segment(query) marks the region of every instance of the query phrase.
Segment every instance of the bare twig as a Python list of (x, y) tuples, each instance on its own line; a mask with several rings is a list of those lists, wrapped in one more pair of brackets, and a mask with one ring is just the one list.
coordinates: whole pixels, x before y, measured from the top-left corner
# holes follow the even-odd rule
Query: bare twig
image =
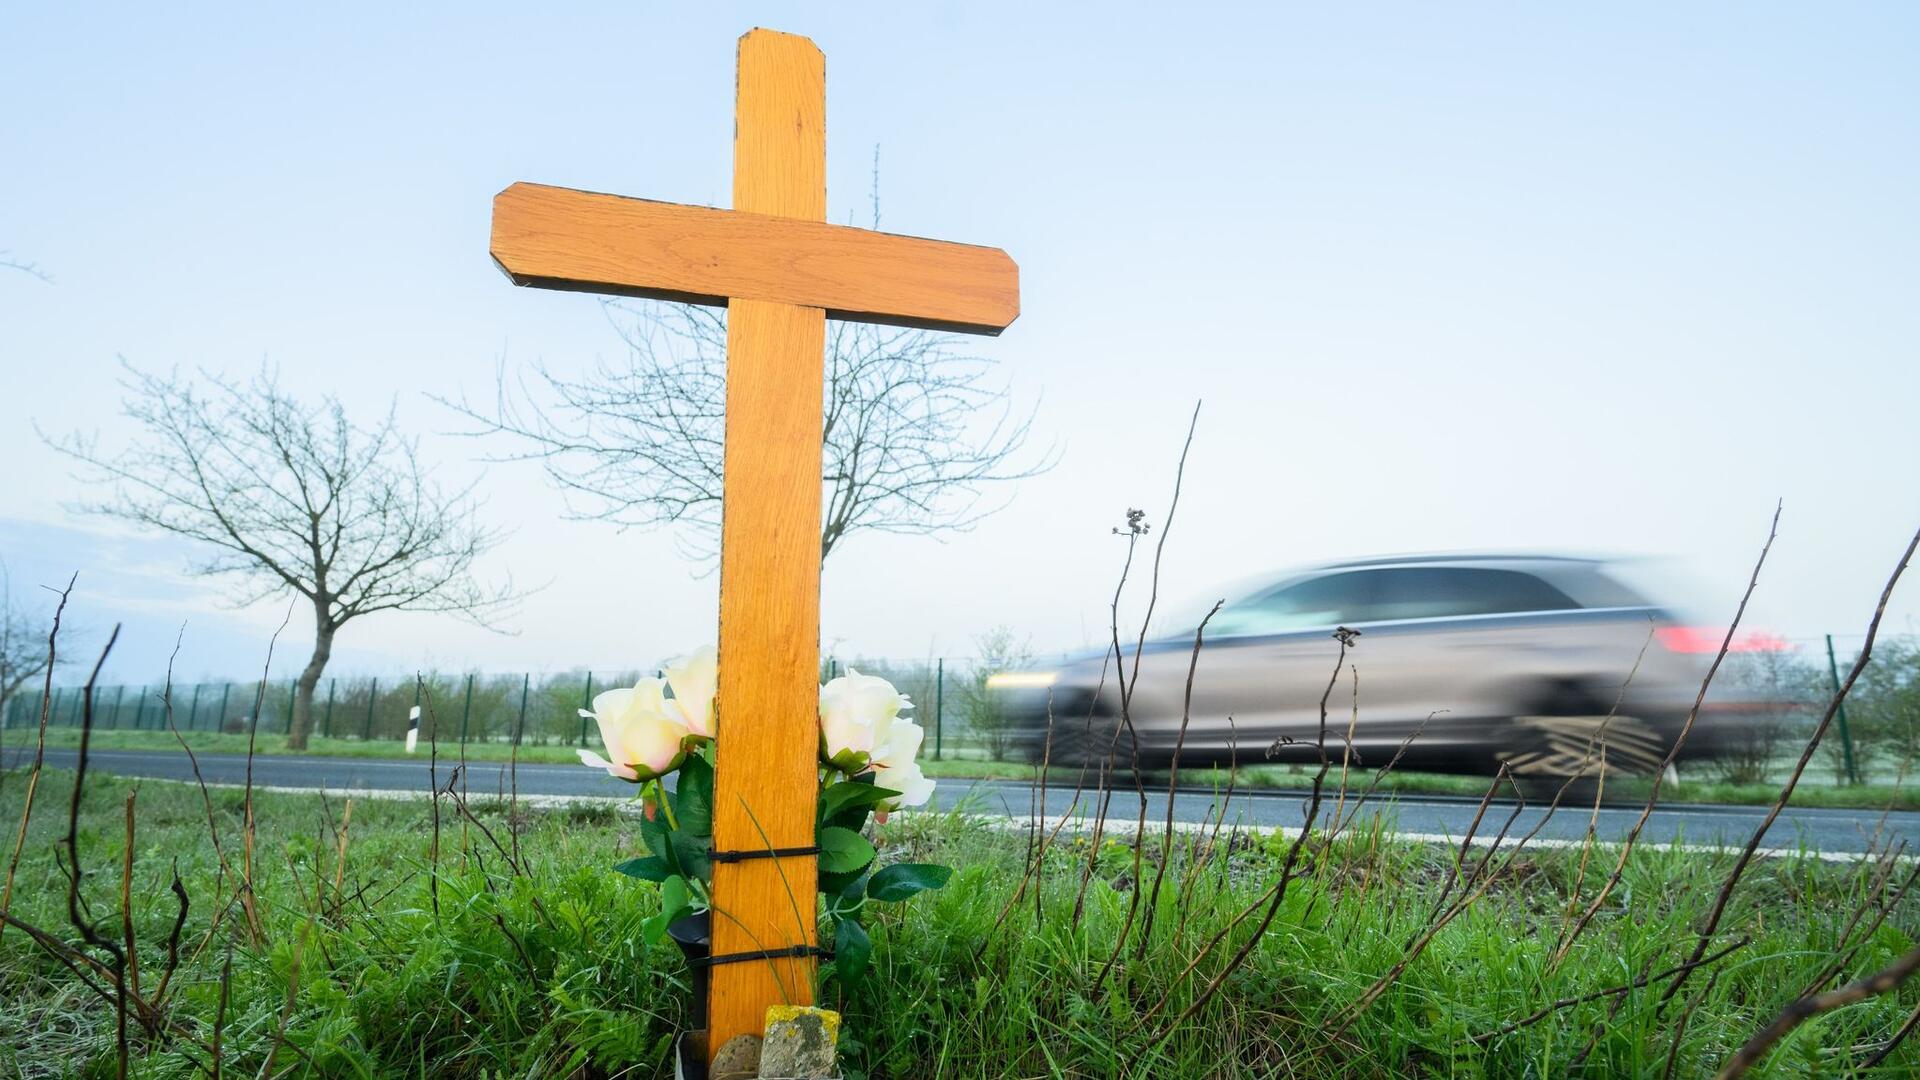
[(1868, 1072), (1879, 1065), (1912, 1034), (1916, 1027), (1920, 1027), (1920, 1003), (1913, 1010), (1895, 1033), (1881, 1045), (1866, 1059), (1861, 1062), (1860, 1069), (1862, 1073)]
[(1225, 601), (1216, 601), (1195, 631), (1183, 696), (1182, 719), (1170, 767), (1161, 856), (1148, 902), (1136, 956), (1143, 957), (1152, 935), (1153, 924), (1161, 891), (1167, 868), (1172, 859), (1173, 824), (1180, 760), (1190, 722), (1193, 686), (1206, 626)]
[[(1257, 899), (1211, 938), (1208, 943), (1188, 964), (1174, 981), (1175, 985), (1184, 982), (1202, 960), (1253, 911), (1266, 904), (1261, 920), (1249, 938), (1177, 1018), (1166, 1027), (1151, 1045), (1156, 1048), (1210, 1000), (1227, 978), (1244, 963), (1271, 924), (1284, 900), (1300, 854), (1311, 835), (1321, 807), (1324, 782), (1331, 766), (1325, 746), (1328, 701), (1347, 656), (1360, 632), (1343, 626), (1331, 635), (1339, 642), (1339, 654), (1319, 704), (1319, 733), (1316, 743), (1320, 766), (1312, 782), (1309, 803), (1300, 833), (1290, 846), (1279, 877), (1261, 898)], [(1141, 1018), (1140, 1025), (1144, 1027), (1158, 1015), (1169, 998), (1164, 996)]]
[(1654, 775), (1649, 795), (1641, 814), (1622, 842), (1616, 864), (1611, 874), (1589, 904), (1567, 929), (1548, 964), (1548, 969), (1553, 970), (1562, 963), (1585, 928), (1598, 913), (1622, 877), (1634, 846), (1657, 805), (1665, 777), (1681, 751), (1704, 703), (1705, 697), (1714, 677), (1729, 651), (1776, 536), (1783, 504), (1777, 504), (1770, 525), (1768, 537), (1756, 561), (1748, 584), (1717, 653), (1704, 676), (1698, 694), (1665, 758)]
[(416, 684), (426, 705), (430, 751), (430, 765), (429, 784), (431, 804), (432, 824), (429, 883), (432, 909), (436, 918), (440, 916), (439, 887), (439, 864), (441, 821), (440, 816), (440, 788), (438, 782), (437, 736), (437, 714), (434, 707), (431, 690), (425, 687), (424, 680), (416, 672)]
[(293, 608), (291, 603), (283, 620), (270, 637), (248, 728), (243, 798), (243, 848), (241, 881), (239, 888), (242, 907), (252, 940), (257, 943), (266, 941), (265, 924), (259, 913), (254, 885), (253, 862), (256, 833), (253, 793), (253, 771), (259, 722), (263, 708), (273, 654), (280, 634), (290, 622)]
[(44, 767), (46, 732), (49, 723), (52, 697), (52, 678), (58, 655), (58, 637), (65, 608), (77, 577), (76, 572), (61, 592), (48, 635), (47, 653), (48, 657), (44, 677), (35, 754), (27, 782), (22, 815), (3, 886), (0, 886), (0, 934), (4, 934), (6, 916), (10, 913), (16, 875), (34, 808), (38, 782)]
[(229, 940), (220, 978), (219, 992), (211, 1043), (212, 1057), (210, 1073), (213, 1080), (220, 1080), (224, 1063), (223, 1038), (225, 1024), (230, 998), (232, 975), (232, 944)]
[(172, 880), (170, 890), (177, 899), (177, 911), (175, 920), (167, 940), (167, 961), (153, 998), (156, 1009), (164, 1004), (168, 988), (179, 961), (179, 950), (190, 907), (189, 895), (178, 872), (177, 857), (173, 863)]
[[(1904, 839), (1886, 853), (1866, 892), (1837, 937), (1834, 958), (1801, 990), (1801, 996), (1809, 996), (1819, 992), (1850, 965), (1861, 944), (1872, 939), (1889, 914), (1897, 908), (1920, 874), (1920, 859), (1911, 860), (1914, 867), (1889, 898), (1885, 891), (1906, 847)], [(1856, 942), (1855, 931), (1868, 910), (1874, 910), (1875, 916)]]
[(1689, 1020), (1717, 984), (1721, 971), (1716, 970), (1710, 974), (1706, 983), (1696, 992), (1678, 1018), (1663, 1075), (1663, 1080), (1671, 1080), (1675, 1071)]
[(124, 804), (124, 838), (121, 873), (120, 901), (128, 984), (131, 993), (137, 996), (140, 992), (139, 970), (132, 904), (132, 883), (135, 847), (135, 812), (138, 789), (137, 785), (129, 789)]
[(1722, 1080), (1729, 1080), (1742, 1075), (1762, 1058), (1773, 1045), (1804, 1021), (1822, 1012), (1859, 1002), (1896, 989), (1920, 968), (1920, 947), (1909, 951), (1881, 970), (1835, 990), (1809, 997), (1798, 998), (1783, 1009), (1774, 1020), (1755, 1034), (1730, 1058), (1717, 1075)]
[[(1916, 530), (1886, 582), (1869, 623), (1861, 649), (1845, 680), (1835, 691), (1775, 802), (1755, 829), (1723, 883), (1698, 934), (1691, 956), (1696, 959), (1706, 950), (1741, 878), (1767, 833), (1783, 811), (1840, 707), (1869, 662), (1882, 618), (1899, 580), (1920, 545), (1920, 530)], [(1660, 999), (1663, 1003), (1673, 996), (1684, 981), (1684, 975), (1667, 988)]]
[(117, 641), (121, 626), (116, 624), (83, 689), (83, 714), (74, 781), (69, 800), (68, 827), (64, 845), (69, 869), (67, 899), (69, 920), (88, 944), (109, 954), (112, 958), (110, 965), (115, 984), (117, 1077), (124, 1080), (128, 1069), (126, 955), (119, 943), (103, 934), (83, 912), (81, 893), (84, 870), (78, 847), (78, 822), (88, 764), (94, 709), (94, 695), (99, 674)]
[[(1112, 734), (1102, 752), (1095, 754), (1091, 736), (1091, 721), (1096, 709), (1089, 709), (1085, 749), (1096, 761), (1095, 809), (1088, 850), (1072, 912), (1071, 924), (1077, 928), (1083, 915), (1086, 893), (1097, 865), (1098, 855), (1104, 835), (1111, 795), (1107, 785), (1120, 732), (1126, 723), (1127, 696), (1120, 643), (1118, 606), (1130, 574), (1139, 537), (1151, 526), (1144, 522), (1145, 511), (1129, 509), (1125, 531), (1115, 528), (1115, 532), (1125, 536), (1127, 541), (1126, 554), (1110, 605), (1110, 640), (1108, 658), (1116, 666), (1115, 677), (1121, 693), (1121, 708), (1114, 721)], [(1083, 783), (1087, 764), (1084, 760), (1080, 769)]]
[(336, 864), (333, 876), (332, 896), (334, 907), (332, 914), (336, 921), (339, 916), (350, 833), (351, 815), (353, 799), (348, 797), (344, 804), (341, 823), (336, 833)]
[(1624, 995), (1658, 981), (1672, 977), (1684, 971), (1714, 963), (1748, 944), (1748, 939), (1744, 937), (1697, 961), (1673, 966), (1658, 973), (1640, 976), (1627, 983), (1579, 995), (1561, 998), (1516, 1021), (1509, 1022), (1495, 1029), (1467, 1037), (1470, 1043), (1483, 1043), (1532, 1025), (1568, 1008), (1589, 1002)]
[[(1135, 886), (1130, 892), (1128, 911), (1106, 965), (1096, 977), (1093, 988), (1096, 993), (1123, 951), (1141, 902), (1140, 880), (1147, 837), (1146, 822), (1149, 801), (1141, 771), (1140, 740), (1133, 719), (1133, 695), (1137, 685), (1145, 642), (1157, 605), (1165, 546), (1177, 513), (1184, 477), (1202, 403), (1196, 402), (1178, 460), (1170, 503), (1156, 542), (1149, 580), (1148, 600), (1139, 625), (1133, 652), (1131, 670), (1119, 684), (1122, 693), (1121, 720), (1130, 738), (1130, 765), (1138, 803), (1138, 812), (1134, 830), (1132, 876)], [(1196, 666), (1202, 637), (1197, 630), (1190, 666)], [(1178, 748), (1170, 785), (1177, 783)], [(1190, 706), (1191, 670), (1186, 702)], [(1184, 718), (1180, 737), (1183, 743), (1186, 723)]]

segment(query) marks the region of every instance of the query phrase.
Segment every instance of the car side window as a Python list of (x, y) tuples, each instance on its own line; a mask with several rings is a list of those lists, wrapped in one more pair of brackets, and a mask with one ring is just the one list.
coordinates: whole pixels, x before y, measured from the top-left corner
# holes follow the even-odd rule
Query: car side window
[(1364, 621), (1419, 619), (1578, 609), (1580, 605), (1557, 588), (1530, 574), (1509, 570), (1463, 567), (1406, 567), (1381, 570)]
[(1253, 636), (1340, 625), (1363, 620), (1372, 601), (1379, 571), (1368, 570), (1328, 574), (1283, 586), (1224, 607), (1207, 627), (1209, 637)]

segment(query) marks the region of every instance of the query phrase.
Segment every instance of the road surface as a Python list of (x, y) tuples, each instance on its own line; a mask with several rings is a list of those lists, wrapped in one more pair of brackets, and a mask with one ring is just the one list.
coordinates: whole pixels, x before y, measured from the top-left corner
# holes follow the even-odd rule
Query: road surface
[[(271, 788), (426, 792), (429, 788), (430, 765), (424, 754), (415, 760), (385, 760), (311, 756), (257, 756), (253, 764), (254, 784)], [(1763, 846), (1770, 849), (1806, 848), (1837, 855), (1866, 851), (1882, 819), (1879, 811), (1789, 808), (1768, 833)], [(1648, 822), (1642, 842), (1738, 846), (1744, 844), (1764, 815), (1765, 808), (1674, 803), (1660, 807)], [(1417, 836), (1458, 838), (1470, 827), (1479, 801), (1472, 797), (1377, 794), (1369, 805), (1390, 816), (1393, 831)], [(1032, 790), (1024, 781), (939, 779), (934, 805), (1025, 819), (1031, 816)], [(517, 769), (517, 789), (522, 796), (630, 797), (633, 787), (581, 766), (521, 763)], [(1228, 822), (1265, 828), (1300, 825), (1305, 815), (1305, 791), (1247, 791), (1235, 794)], [(184, 752), (99, 750), (90, 755), (91, 768), (124, 776), (189, 781), (194, 777)], [(1552, 816), (1538, 834), (1545, 842), (1576, 842), (1585, 835), (1590, 809), (1567, 807)], [(202, 753), (198, 762), (208, 784), (243, 783), (247, 759), (241, 755)], [(466, 783), (471, 795), (506, 793), (511, 779), (505, 762), (473, 762)], [(1596, 829), (1601, 840), (1621, 840), (1639, 817), (1640, 806), (1603, 806)], [(1176, 794), (1175, 820), (1192, 824), (1209, 818), (1216, 797), (1209, 789)], [(1883, 835), (1920, 847), (1920, 811), (1887, 814)], [(1050, 819), (1070, 810), (1075, 794), (1070, 786), (1046, 789), (1046, 811)], [(1131, 821), (1138, 813), (1138, 800), (1129, 785), (1115, 797), (1111, 819)], [(1544, 808), (1528, 806), (1516, 820), (1511, 835), (1521, 835), (1538, 823)], [(1481, 834), (1497, 831), (1513, 804), (1496, 800)], [(1150, 787), (1149, 821), (1164, 820), (1166, 794)], [(71, 768), (77, 757), (71, 750), (48, 750), (47, 761), (52, 767)], [(30, 760), (31, 750), (9, 747), (4, 760), (9, 768)], [(453, 764), (442, 758), (439, 777), (444, 784)]]

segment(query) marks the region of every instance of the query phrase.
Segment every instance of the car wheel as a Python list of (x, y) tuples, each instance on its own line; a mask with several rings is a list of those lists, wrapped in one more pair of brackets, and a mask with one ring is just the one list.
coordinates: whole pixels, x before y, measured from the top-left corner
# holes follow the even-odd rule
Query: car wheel
[(1614, 710), (1614, 703), (1575, 683), (1560, 683), (1536, 698), (1526, 713), (1513, 717), (1506, 744), (1514, 749), (1496, 753), (1496, 759), (1506, 763), (1520, 793), (1531, 801), (1546, 801), (1558, 796), (1564, 805), (1593, 800), (1604, 776), (1645, 775), (1658, 769), (1665, 756), (1666, 744), (1646, 720)]
[(1097, 782), (1099, 769), (1104, 765), (1110, 775), (1130, 771), (1133, 750), (1131, 737), (1115, 716), (1095, 714), (1091, 716), (1056, 717), (1053, 722), (1050, 744), (1044, 750), (1050, 782), (1083, 783), (1091, 787)]

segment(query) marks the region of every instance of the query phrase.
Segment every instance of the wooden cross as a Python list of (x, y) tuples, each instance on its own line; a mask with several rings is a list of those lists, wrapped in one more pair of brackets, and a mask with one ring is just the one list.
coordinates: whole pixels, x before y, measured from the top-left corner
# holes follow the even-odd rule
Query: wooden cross
[[(806, 847), (815, 843), (824, 320), (828, 318), (996, 335), (1018, 316), (1018, 268), (1003, 251), (825, 224), (824, 57), (807, 38), (755, 29), (739, 39), (733, 210), (679, 205), (520, 183), (495, 197), (491, 254), (514, 284), (727, 306), (728, 326), (718, 649), (720, 718), (714, 820), (716, 850)], [(814, 944), (816, 862), (809, 856), (715, 864), (711, 945), (714, 955)], [(712, 967), (709, 1003), (709, 1054), (737, 1034), (760, 1032), (768, 1004), (810, 1004), (814, 961), (809, 957)]]

